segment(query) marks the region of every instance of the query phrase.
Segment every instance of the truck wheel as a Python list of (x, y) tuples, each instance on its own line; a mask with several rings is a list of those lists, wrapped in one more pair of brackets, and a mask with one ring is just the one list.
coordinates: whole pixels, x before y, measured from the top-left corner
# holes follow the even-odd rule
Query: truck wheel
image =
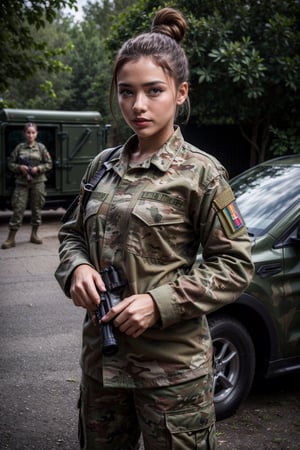
[(224, 315), (218, 314), (208, 319), (214, 350), (214, 382), (213, 386), (214, 400), (217, 420), (223, 419), (232, 415), (248, 395), (252, 385), (255, 371), (255, 349), (251, 338), (245, 327), (238, 321), (228, 315)]

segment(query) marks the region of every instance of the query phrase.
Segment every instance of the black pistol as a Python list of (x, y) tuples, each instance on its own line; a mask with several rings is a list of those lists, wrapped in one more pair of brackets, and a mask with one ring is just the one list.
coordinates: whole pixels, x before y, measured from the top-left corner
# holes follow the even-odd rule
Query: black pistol
[(19, 163), (28, 167), (27, 180), (31, 181), (33, 177), (32, 169), (33, 167), (30, 161), (23, 157), (19, 156)]
[(120, 299), (121, 289), (128, 283), (122, 279), (117, 269), (113, 266), (110, 266), (100, 271), (100, 273), (106, 288), (106, 292), (98, 292), (101, 300), (100, 304), (96, 311), (96, 315), (102, 336), (102, 353), (106, 356), (113, 356), (118, 350), (118, 343), (114, 333), (114, 327), (112, 323), (103, 324), (101, 321), (102, 317), (107, 314), (110, 309), (121, 301), (121, 297)]

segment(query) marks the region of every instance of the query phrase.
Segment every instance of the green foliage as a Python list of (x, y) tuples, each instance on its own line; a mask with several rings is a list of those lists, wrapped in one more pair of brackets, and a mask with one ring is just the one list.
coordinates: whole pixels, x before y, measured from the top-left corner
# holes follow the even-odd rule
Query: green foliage
[[(55, 63), (57, 70), (49, 73), (46, 68), (37, 71), (29, 77), (22, 79), (15, 79), (6, 90), (4, 94), (6, 103), (9, 107), (15, 107), (32, 109), (60, 109), (61, 104), (71, 95), (68, 88), (70, 82), (71, 70), (71, 66), (67, 64), (65, 52), (73, 53), (73, 46), (70, 41), (70, 36), (67, 31), (70, 24), (67, 19), (55, 21), (44, 28), (37, 30), (35, 28), (31, 31), (33, 39), (41, 39), (48, 43), (49, 50), (47, 52), (50, 56), (55, 52)], [(63, 52), (60, 49), (62, 47), (66, 48)], [(53, 51), (49, 48), (58, 49)]]
[(39, 32), (46, 27), (46, 25), (53, 22), (57, 14), (58, 9), (66, 6), (75, 7), (76, 0), (39, 0), (31, 1), (9, 0), (7, 1), (1, 0), (0, 5), (0, 57), (1, 61), (0, 70), (0, 93), (2, 93), (17, 80), (24, 80), (28, 79), (38, 71), (42, 70), (51, 73), (57, 73), (64, 69), (63, 64), (56, 58), (67, 50), (61, 46), (54, 49), (49, 47), (47, 41), (39, 38), (39, 34), (33, 31)]
[[(104, 122), (113, 124), (109, 133), (109, 137), (113, 136), (117, 142), (128, 136), (128, 130), (123, 121), (115, 125), (109, 109), (109, 89), (111, 78), (111, 63), (107, 57), (107, 52), (102, 41), (107, 37), (110, 25), (114, 17), (133, 3), (132, 1), (124, 1), (113, 2), (106, 0), (101, 2), (89, 0), (83, 8), (84, 14), (83, 20), (79, 22), (74, 20), (72, 13), (64, 14), (58, 11), (55, 19), (43, 28), (30, 27), (30, 32), (34, 42), (44, 41), (48, 43), (46, 55), (45, 66), (33, 72), (25, 79), (14, 79), (4, 93), (6, 106), (33, 109), (39, 109), (96, 110), (100, 111)], [(47, 66), (54, 57), (57, 69), (64, 68), (64, 73), (51, 71), (47, 71)], [(27, 53), (32, 53), (36, 56), (36, 52), (31, 48)]]
[[(248, 3), (231, 1), (226, 2), (227, 10), (223, 2), (219, 1), (212, 2), (211, 10), (206, 17), (202, 15), (200, 10), (197, 17), (193, 10), (193, 15), (189, 14), (190, 22), (190, 28), (194, 31), (187, 38), (187, 53), (192, 64), (192, 83), (201, 101), (195, 115), (201, 115), (202, 120), (213, 120), (217, 109), (219, 114), (240, 122), (252, 120), (257, 117), (261, 118), (266, 115), (278, 118), (283, 109), (282, 92), (285, 91), (286, 101), (293, 101), (294, 93), (300, 89), (299, 66), (299, 49), (300, 43), (297, 23), (299, 24), (299, 11), (295, 10), (297, 17), (289, 18), (293, 9), (288, 6), (295, 5), (295, 1), (286, 2), (276, 1), (265, 2), (253, 1)], [(208, 91), (217, 88), (217, 94), (213, 100), (214, 106), (212, 115), (210, 109), (212, 99)], [(192, 41), (201, 43), (201, 52), (192, 45)], [(198, 2), (201, 9), (201, 4), (207, 2)], [(227, 8), (232, 7), (230, 13)]]
[(149, 31), (155, 11), (166, 6), (174, 5), (175, 2), (162, 1), (160, 2), (153, 0), (138, 0), (132, 3), (123, 11), (117, 15), (114, 16), (108, 37), (105, 41), (106, 47), (111, 59), (112, 60), (124, 41), (140, 33)]
[(64, 109), (84, 109), (100, 110), (102, 115), (106, 115), (108, 104), (108, 88), (109, 84), (111, 67), (107, 62), (102, 40), (98, 38), (97, 28), (94, 22), (85, 22), (80, 26), (74, 27), (71, 33), (74, 50), (69, 53), (65, 61), (72, 67), (72, 73), (70, 77), (69, 88), (71, 95), (62, 105)]
[(272, 142), (270, 147), (271, 153), (275, 156), (281, 156), (287, 154), (296, 154), (300, 153), (300, 132), (299, 128), (288, 128), (284, 130), (272, 127), (270, 129), (272, 136)]
[(168, 5), (180, 9), (187, 17), (189, 28), (184, 44), (190, 62), (191, 82), (190, 94), (192, 109), (191, 120), (199, 124), (226, 123), (236, 123), (240, 128), (244, 136), (251, 145), (252, 155), (251, 165), (264, 159), (270, 144), (270, 126), (281, 128), (297, 126), (299, 114), (300, 96), (300, 4), (298, 0), (270, 0), (266, 1), (256, 0), (247, 1), (233, 0), (192, 0), (188, 2), (181, 0), (170, 2), (157, 2), (149, 0), (138, 0), (129, 11), (116, 18), (106, 43), (108, 49), (113, 56), (124, 40), (142, 31), (149, 30), (154, 11), (159, 8)]
[[(222, 45), (217, 49), (213, 49), (208, 55), (212, 60), (213, 64), (218, 63), (226, 69), (227, 65), (228, 76), (232, 81), (234, 83), (240, 83), (243, 89), (243, 83), (245, 88), (245, 95), (249, 98), (257, 98), (262, 95), (263, 91), (262, 82), (265, 75), (264, 73), (267, 69), (263, 62), (264, 60), (260, 56), (258, 51), (253, 48), (253, 44), (249, 37), (242, 37), (241, 42), (224, 41)], [(200, 76), (199, 79), (199, 83), (205, 82), (204, 78)], [(211, 80), (213, 77), (213, 71), (211, 71)], [(199, 74), (201, 74), (201, 69), (198, 70)]]

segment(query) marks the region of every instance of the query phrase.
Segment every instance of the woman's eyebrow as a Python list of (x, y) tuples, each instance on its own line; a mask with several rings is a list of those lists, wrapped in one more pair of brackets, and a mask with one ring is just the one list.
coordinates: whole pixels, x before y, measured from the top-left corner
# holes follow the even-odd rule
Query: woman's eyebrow
[[(143, 87), (154, 86), (154, 85), (163, 84), (168, 84), (165, 81), (161, 80), (156, 80), (148, 82), (142, 84)], [(120, 87), (131, 87), (134, 85), (132, 84), (123, 82), (119, 82), (118, 85)]]

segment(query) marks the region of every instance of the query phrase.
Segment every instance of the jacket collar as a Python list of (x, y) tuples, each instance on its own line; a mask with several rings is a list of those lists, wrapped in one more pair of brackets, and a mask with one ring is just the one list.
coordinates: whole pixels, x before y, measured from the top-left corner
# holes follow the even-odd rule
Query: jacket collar
[[(167, 171), (181, 148), (184, 142), (184, 140), (179, 126), (174, 126), (175, 129), (173, 134), (165, 144), (150, 158), (144, 161), (141, 167), (148, 168), (151, 164), (155, 166), (163, 172)], [(126, 160), (126, 166), (128, 163), (128, 155), (132, 148), (136, 148), (138, 141), (137, 135), (132, 135), (128, 140), (123, 147), (121, 151), (119, 162), (122, 167)], [(114, 167), (117, 169), (118, 164)]]

